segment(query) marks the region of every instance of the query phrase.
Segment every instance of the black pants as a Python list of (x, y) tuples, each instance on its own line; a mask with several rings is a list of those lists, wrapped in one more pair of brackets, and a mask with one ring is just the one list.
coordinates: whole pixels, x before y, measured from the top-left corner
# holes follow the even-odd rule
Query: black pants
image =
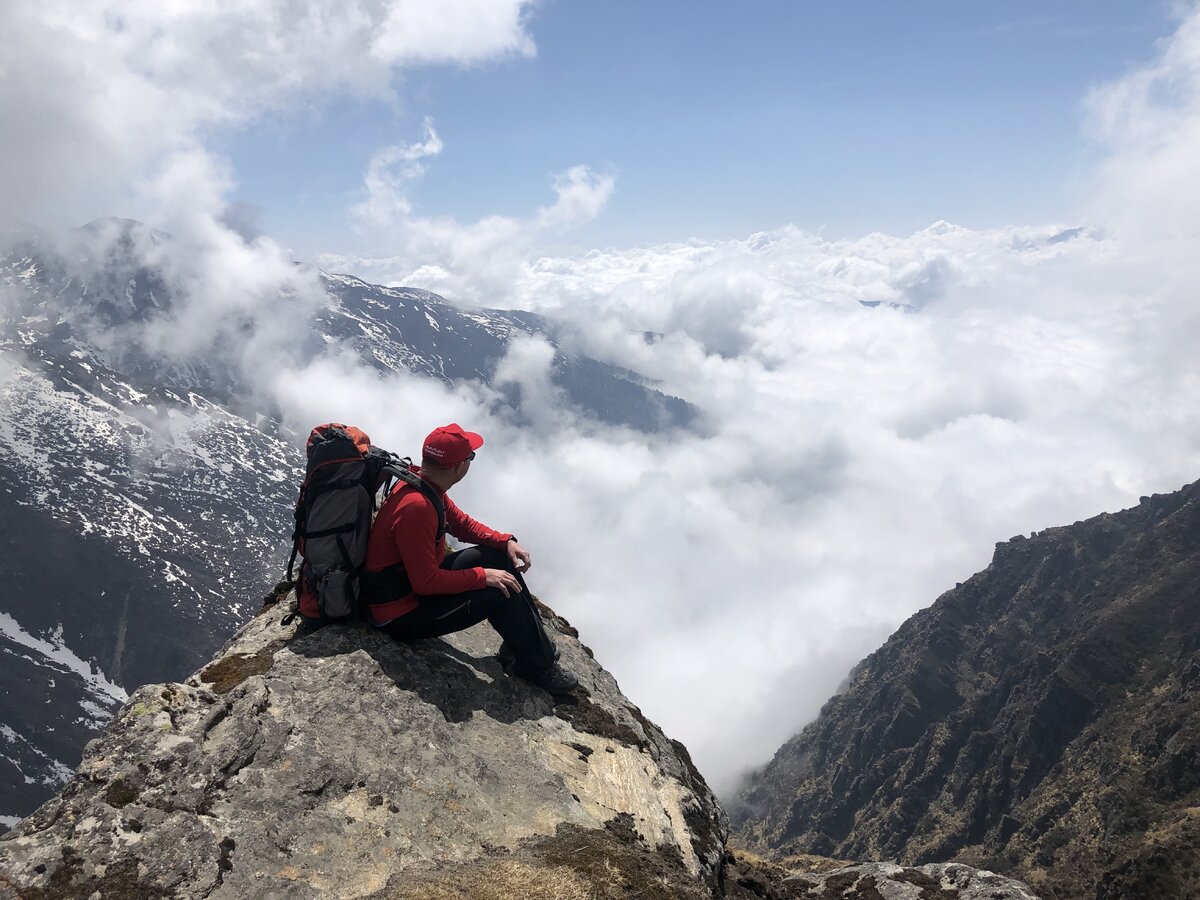
[(397, 640), (405, 641), (435, 637), (466, 629), (486, 619), (512, 650), (520, 666), (536, 671), (553, 663), (558, 653), (552, 641), (546, 633), (530, 592), (504, 550), (477, 546), (447, 554), (441, 568), (458, 570), (476, 567), (503, 569), (513, 573), (521, 586), (521, 592), (505, 597), (499, 588), (490, 587), (454, 594), (418, 595), (419, 606), (380, 628)]

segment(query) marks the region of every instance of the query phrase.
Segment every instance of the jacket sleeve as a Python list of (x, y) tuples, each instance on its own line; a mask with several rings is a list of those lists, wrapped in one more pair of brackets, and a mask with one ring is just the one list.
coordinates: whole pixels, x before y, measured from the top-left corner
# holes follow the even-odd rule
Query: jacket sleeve
[(488, 546), (504, 549), (508, 541), (514, 536), (510, 533), (499, 532), (475, 520), (462, 511), (449, 497), (444, 497), (447, 526), (450, 534), (466, 543)]
[(417, 492), (403, 499), (399, 505), (392, 525), (394, 541), (414, 592), (418, 594), (452, 594), (486, 587), (486, 577), (482, 567), (459, 570), (442, 569), (442, 543), (434, 539), (437, 526), (436, 512), (430, 502)]

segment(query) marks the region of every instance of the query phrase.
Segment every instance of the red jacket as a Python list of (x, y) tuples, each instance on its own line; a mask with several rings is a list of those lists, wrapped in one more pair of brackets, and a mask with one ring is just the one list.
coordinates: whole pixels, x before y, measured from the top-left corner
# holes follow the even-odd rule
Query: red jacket
[[(368, 604), (368, 618), (374, 625), (382, 625), (414, 609), (418, 604), (418, 595), (451, 594), (484, 588), (486, 581), (483, 567), (450, 571), (440, 567), (446, 552), (445, 536), (434, 538), (437, 527), (437, 514), (432, 502), (419, 490), (401, 481), (392, 491), (380, 509), (370, 533), (365, 561), (366, 572), (377, 572), (402, 563), (413, 591), (387, 601)], [(443, 498), (448, 532), (462, 542), (504, 548), (513, 535), (496, 531), (470, 517), (459, 509), (441, 489), (434, 485)]]

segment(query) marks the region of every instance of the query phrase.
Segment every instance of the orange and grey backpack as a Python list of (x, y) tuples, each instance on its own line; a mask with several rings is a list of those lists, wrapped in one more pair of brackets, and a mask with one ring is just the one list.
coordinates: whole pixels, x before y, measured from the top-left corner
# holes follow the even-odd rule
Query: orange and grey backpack
[(360, 581), (371, 526), (381, 488), (385, 495), (398, 480), (421, 490), (435, 504), (440, 530), (445, 530), (445, 510), (440, 496), (411, 469), (411, 461), (373, 446), (368, 435), (354, 427), (331, 423), (314, 427), (306, 444), (307, 464), (296, 505), (292, 553), (288, 563), (287, 580), (291, 583), (297, 555), (302, 557), (296, 589), (299, 613), (308, 623), (323, 624), (360, 617)]

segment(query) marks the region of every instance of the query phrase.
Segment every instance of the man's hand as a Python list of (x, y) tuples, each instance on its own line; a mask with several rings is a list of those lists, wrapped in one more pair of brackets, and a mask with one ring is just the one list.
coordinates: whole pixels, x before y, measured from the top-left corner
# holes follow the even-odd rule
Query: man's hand
[(484, 568), (487, 586), (500, 589), (506, 598), (514, 594), (519, 594), (521, 589), (516, 577), (511, 573), (505, 570)]
[(531, 555), (514, 539), (510, 539), (507, 545), (507, 553), (517, 572), (523, 573), (531, 567)]

